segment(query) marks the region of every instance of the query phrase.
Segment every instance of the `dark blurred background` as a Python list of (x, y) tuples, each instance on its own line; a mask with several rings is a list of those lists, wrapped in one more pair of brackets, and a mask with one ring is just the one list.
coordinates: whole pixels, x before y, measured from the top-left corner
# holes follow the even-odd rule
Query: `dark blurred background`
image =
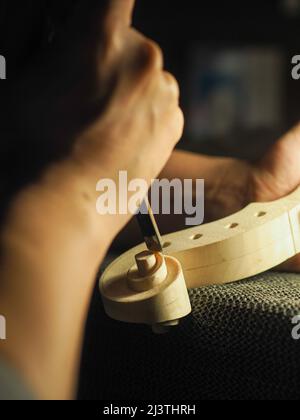
[[(300, 83), (291, 79), (291, 58), (300, 53), (300, 0), (246, 0), (239, 2), (228, 0), (224, 2), (213, 0), (209, 1), (181, 0), (164, 1), (156, 0), (137, 0), (134, 23), (137, 28), (160, 44), (165, 54), (166, 68), (175, 74), (180, 83), (182, 94), (181, 100), (186, 117), (186, 128), (183, 141), (180, 147), (205, 153), (250, 158), (259, 157), (266, 148), (299, 119)], [(0, 51), (7, 59), (9, 80), (13, 79), (14, 72), (31, 60), (32, 56), (41, 48), (55, 29), (64, 26), (78, 0), (0, 0)]]
[(180, 146), (192, 150), (211, 154), (242, 157), (251, 159), (259, 157), (267, 147), (292, 125), (299, 120), (300, 110), (300, 82), (292, 80), (291, 73), (292, 66), (291, 61), (292, 57), (300, 52), (300, 0), (255, 0), (239, 2), (233, 1), (222, 2), (214, 0), (209, 1), (181, 0), (164, 1), (138, 0), (135, 15), (135, 26), (162, 46), (165, 54), (166, 68), (175, 74), (181, 84), (182, 102), (186, 117), (186, 128), (183, 141)]

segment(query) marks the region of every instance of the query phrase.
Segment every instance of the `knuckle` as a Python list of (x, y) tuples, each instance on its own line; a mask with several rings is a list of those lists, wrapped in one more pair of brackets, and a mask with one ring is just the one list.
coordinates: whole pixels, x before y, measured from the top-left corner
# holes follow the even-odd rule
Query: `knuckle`
[(178, 106), (169, 116), (168, 131), (169, 140), (171, 144), (176, 145), (180, 140), (183, 134), (184, 126), (184, 116), (182, 110)]
[(177, 114), (175, 117), (177, 128), (177, 135), (175, 136), (177, 139), (176, 141), (178, 142), (181, 138), (182, 137), (185, 123), (185, 120), (184, 115), (180, 107), (178, 107), (177, 110)]
[(147, 67), (152, 68), (157, 70), (161, 70), (163, 66), (163, 54), (161, 48), (153, 41), (146, 39), (143, 43), (143, 48), (145, 53), (146, 59)]
[(180, 90), (179, 85), (176, 79), (171, 73), (167, 72), (163, 72), (163, 78), (166, 86), (171, 96), (178, 100), (180, 95)]
[(96, 56), (98, 60), (98, 62), (100, 66), (104, 66), (112, 62), (119, 52), (120, 46), (120, 41), (116, 34), (103, 34), (101, 42), (96, 51)]

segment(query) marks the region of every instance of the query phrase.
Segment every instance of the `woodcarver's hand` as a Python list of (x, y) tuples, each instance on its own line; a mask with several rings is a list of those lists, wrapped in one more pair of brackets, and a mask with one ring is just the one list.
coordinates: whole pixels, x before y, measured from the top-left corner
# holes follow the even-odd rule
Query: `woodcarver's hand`
[(142, 178), (149, 181), (157, 176), (164, 166), (181, 136), (183, 128), (183, 116), (178, 104), (179, 92), (177, 83), (173, 76), (163, 70), (163, 57), (159, 47), (130, 26), (134, 0), (92, 0), (80, 2), (77, 12), (66, 28), (58, 34), (49, 49), (42, 56), (36, 57), (21, 77), (7, 93), (7, 110), (3, 112), (4, 137), (8, 138), (7, 152), (2, 153), (2, 167), (8, 169), (2, 178), (6, 179), (8, 194), (13, 194), (12, 189), (27, 181), (36, 181), (49, 167), (51, 163), (62, 162), (60, 168), (67, 167), (65, 177), (70, 173), (82, 175), (90, 191), (94, 191), (96, 183), (102, 176), (116, 178), (119, 170), (126, 170), (130, 178)]
[(129, 179), (142, 178), (149, 182), (159, 174), (181, 136), (183, 127), (183, 116), (178, 104), (179, 91), (177, 83), (171, 75), (163, 71), (163, 59), (159, 47), (130, 27), (131, 16), (134, 0), (82, 0), (67, 29), (57, 36), (49, 51), (37, 58), (17, 82), (7, 87), (5, 106), (2, 114), (1, 135), (6, 145), (6, 152), (2, 151), (0, 168), (2, 172), (0, 193), (8, 200), (7, 215), (1, 231), (0, 298), (0, 313), (6, 316), (9, 326), (9, 339), (0, 343), (0, 351), (18, 368), (37, 395), (43, 398), (69, 398), (74, 396), (83, 331), (90, 298), (99, 265), (114, 237), (129, 219), (129, 215), (101, 216), (96, 213), (96, 182), (102, 178), (116, 179), (120, 170), (127, 170)]

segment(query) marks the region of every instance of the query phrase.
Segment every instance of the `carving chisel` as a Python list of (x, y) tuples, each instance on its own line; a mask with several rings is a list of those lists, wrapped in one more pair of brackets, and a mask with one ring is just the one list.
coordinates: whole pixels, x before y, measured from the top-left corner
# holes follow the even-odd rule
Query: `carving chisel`
[(155, 218), (149, 202), (148, 198), (146, 198), (140, 210), (137, 214), (136, 217), (141, 231), (148, 249), (153, 252), (163, 252), (163, 245), (162, 240)]

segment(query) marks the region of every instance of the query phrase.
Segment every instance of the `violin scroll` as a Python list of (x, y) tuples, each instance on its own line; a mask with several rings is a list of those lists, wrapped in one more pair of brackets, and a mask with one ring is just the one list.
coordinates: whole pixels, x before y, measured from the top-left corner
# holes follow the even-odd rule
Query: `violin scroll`
[(160, 253), (153, 253), (149, 251), (144, 251), (135, 255), (135, 262), (129, 270), (107, 277), (103, 277), (100, 287), (105, 309), (108, 315), (115, 320), (131, 323), (140, 323), (150, 325), (155, 333), (165, 333), (169, 327), (178, 325), (180, 319), (188, 315), (191, 311), (191, 307), (188, 292), (181, 265), (175, 258), (168, 256), (164, 256)]
[[(167, 235), (163, 237), (165, 255), (160, 254), (142, 253), (145, 249), (145, 243), (128, 251), (109, 266), (100, 279), (100, 289), (107, 314), (113, 318), (121, 321), (143, 323), (156, 326), (154, 330), (159, 330), (167, 324), (176, 324), (178, 320), (189, 313), (190, 306), (187, 289), (201, 287), (214, 284), (223, 284), (244, 279), (261, 273), (275, 267), (300, 253), (300, 189), (286, 197), (271, 203), (253, 203), (234, 215), (218, 221)], [(136, 263), (132, 265), (136, 255)]]

